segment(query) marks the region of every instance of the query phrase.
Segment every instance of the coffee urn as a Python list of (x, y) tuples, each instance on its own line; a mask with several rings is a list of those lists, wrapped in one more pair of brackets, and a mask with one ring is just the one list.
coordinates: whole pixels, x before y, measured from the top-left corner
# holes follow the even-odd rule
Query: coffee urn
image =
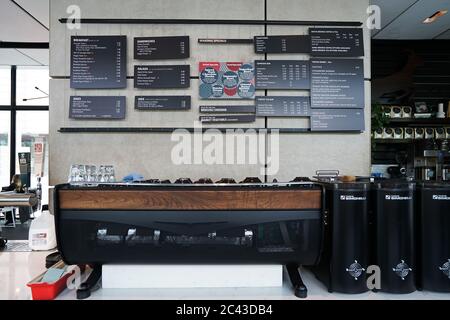
[(378, 183), (374, 185), (374, 219), (373, 226), (375, 230), (373, 239), (374, 243), (374, 263), (379, 266), (381, 273), (381, 287), (379, 291), (393, 293), (410, 293), (416, 290), (416, 278), (417, 270), (415, 248), (415, 227), (414, 204), (415, 183), (404, 181), (387, 181)]
[(421, 264), (419, 285), (421, 289), (439, 292), (450, 292), (450, 183), (426, 182), (418, 183), (418, 193), (419, 227), (419, 252)]
[(353, 182), (349, 183), (339, 182), (331, 182), (325, 184), (326, 207), (325, 211), (326, 217), (324, 247), (319, 265), (311, 268), (316, 277), (327, 286), (329, 292), (336, 292), (354, 294), (368, 291), (366, 273), (369, 262), (369, 205), (370, 183), (362, 182)]

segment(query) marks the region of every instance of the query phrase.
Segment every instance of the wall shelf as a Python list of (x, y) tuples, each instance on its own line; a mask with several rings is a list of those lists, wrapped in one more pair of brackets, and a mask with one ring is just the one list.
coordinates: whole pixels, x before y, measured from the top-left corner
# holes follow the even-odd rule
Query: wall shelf
[[(83, 18), (76, 21), (77, 23), (86, 24), (188, 24), (186, 25), (195, 24), (202, 24), (209, 25), (213, 24), (218, 25), (286, 25), (293, 26), (291, 25), (304, 26), (351, 26), (360, 27), (363, 22), (349, 21), (307, 21), (273, 20), (250, 20), (222, 19), (127, 19), (105, 18)], [(60, 18), (58, 22), (67, 24), (70, 23), (74, 23), (74, 19), (70, 18)]]
[(389, 120), (389, 124), (399, 124), (415, 126), (418, 125), (450, 125), (450, 118), (390, 118)]
[(413, 143), (426, 142), (436, 140), (436, 141), (445, 140), (449, 140), (447, 139), (374, 139), (372, 140), (376, 143), (385, 144), (409, 144)]
[[(171, 133), (177, 130), (184, 129), (191, 133), (195, 132), (195, 128), (152, 127), (105, 127), (101, 128), (97, 127), (62, 127), (57, 131), (61, 133)], [(239, 128), (233, 127), (226, 128), (206, 127), (202, 127), (202, 132), (209, 130), (218, 130), (223, 133), (227, 132), (227, 130), (255, 130), (256, 132), (265, 131), (269, 133), (276, 132), (284, 134), (294, 133), (299, 134), (305, 133), (314, 134), (328, 134), (332, 133), (349, 134), (360, 134), (361, 131), (312, 131), (306, 128), (259, 128), (243, 127)]]

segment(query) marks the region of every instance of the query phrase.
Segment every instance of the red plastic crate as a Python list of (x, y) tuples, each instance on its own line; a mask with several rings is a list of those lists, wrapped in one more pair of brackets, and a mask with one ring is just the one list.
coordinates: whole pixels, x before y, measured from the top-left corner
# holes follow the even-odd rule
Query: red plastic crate
[(43, 277), (44, 273), (40, 275), (36, 278), (28, 283), (27, 286), (31, 288), (33, 300), (52, 300), (56, 298), (67, 286), (67, 281), (70, 276), (75, 273), (73, 272), (66, 274), (56, 281), (52, 283), (38, 282)]

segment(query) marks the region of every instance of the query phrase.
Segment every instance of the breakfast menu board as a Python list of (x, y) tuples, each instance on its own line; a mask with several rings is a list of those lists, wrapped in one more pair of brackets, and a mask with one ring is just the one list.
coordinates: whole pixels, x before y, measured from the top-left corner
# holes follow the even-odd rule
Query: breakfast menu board
[(309, 61), (301, 60), (257, 60), (255, 63), (256, 85), (256, 89), (310, 89), (310, 65)]
[(303, 35), (286, 35), (284, 36), (254, 36), (254, 47), (255, 53), (310, 53), (310, 37)]
[(256, 110), (257, 116), (280, 117), (306, 117), (310, 115), (310, 108), (309, 97), (305, 96), (259, 96), (255, 98), (256, 102)]
[(351, 57), (359, 57), (364, 56), (364, 49), (363, 32), (361, 28), (310, 28), (309, 30), (311, 45), (311, 55), (315, 56), (336, 57), (334, 56)]
[(364, 84), (363, 59), (313, 59), (311, 62), (311, 108), (364, 108), (365, 103), (364, 96)]
[(71, 36), (71, 59), (70, 82), (70, 87), (77, 89), (89, 89), (126, 88), (126, 36)]
[(69, 118), (76, 119), (124, 119), (126, 107), (125, 100), (125, 96), (70, 96), (69, 113)]
[(190, 85), (190, 65), (136, 65), (134, 68), (134, 87), (137, 88), (147, 89), (178, 88), (188, 88)]
[(364, 116), (364, 109), (313, 109), (311, 112), (311, 116), (310, 120), (311, 124), (311, 131), (365, 131)]
[(201, 99), (253, 99), (255, 92), (254, 66), (252, 62), (199, 62), (199, 95)]
[(161, 110), (159, 111), (170, 110), (186, 110), (190, 109), (191, 105), (191, 96), (135, 96), (135, 109), (142, 110), (156, 111)]
[(164, 59), (181, 59), (188, 58), (190, 50), (189, 45), (189, 36), (173, 36), (169, 37), (138, 37), (134, 38), (134, 58), (137, 59), (151, 60)]

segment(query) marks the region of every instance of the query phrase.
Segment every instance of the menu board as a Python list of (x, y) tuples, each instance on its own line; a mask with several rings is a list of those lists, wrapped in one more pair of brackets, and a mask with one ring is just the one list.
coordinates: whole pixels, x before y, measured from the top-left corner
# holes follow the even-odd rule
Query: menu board
[(190, 65), (138, 65), (134, 67), (134, 87), (137, 88), (149, 89), (162, 88), (188, 88), (190, 85)]
[(201, 123), (245, 123), (254, 122), (256, 119), (255, 115), (223, 115), (219, 116), (200, 116), (199, 119)]
[(321, 56), (332, 57), (336, 56), (347, 57), (359, 57), (364, 56), (364, 49), (363, 32), (361, 28), (310, 28), (309, 30), (311, 45), (311, 55), (316, 56)]
[(200, 113), (255, 113), (255, 105), (207, 105), (209, 106), (203, 105), (205, 106), (200, 106)]
[(311, 112), (311, 131), (365, 131), (364, 116), (364, 109), (313, 109)]
[(364, 84), (363, 59), (313, 59), (311, 62), (311, 108), (364, 108), (365, 103), (364, 96)]
[(188, 58), (190, 50), (189, 45), (189, 36), (173, 36), (171, 37), (138, 37), (134, 38), (134, 59), (154, 60), (161, 59), (181, 59)]
[(148, 110), (152, 111), (157, 110), (186, 110), (190, 109), (191, 105), (191, 96), (135, 96), (135, 109), (142, 110)]
[(254, 36), (254, 47), (255, 53), (310, 53), (310, 40), (309, 36), (299, 35), (287, 35), (283, 36)]
[(126, 88), (126, 36), (71, 36), (71, 59), (70, 82), (70, 87), (77, 89), (92, 89), (115, 88)]
[(250, 99), (254, 98), (255, 91), (254, 78), (254, 65), (250, 62), (199, 62), (199, 95), (201, 99)]
[(310, 66), (309, 61), (301, 60), (257, 60), (255, 63), (256, 85), (257, 89), (310, 89), (310, 81), (309, 77), (310, 71)]
[(263, 96), (259, 97), (256, 97), (256, 112), (257, 116), (280, 117), (305, 117), (310, 116), (310, 108), (309, 97), (305, 96)]
[(253, 44), (253, 39), (242, 39), (218, 38), (198, 38), (198, 43), (201, 44)]
[(76, 119), (124, 119), (126, 107), (125, 100), (125, 96), (71, 96), (70, 99), (69, 114), (69, 118)]

